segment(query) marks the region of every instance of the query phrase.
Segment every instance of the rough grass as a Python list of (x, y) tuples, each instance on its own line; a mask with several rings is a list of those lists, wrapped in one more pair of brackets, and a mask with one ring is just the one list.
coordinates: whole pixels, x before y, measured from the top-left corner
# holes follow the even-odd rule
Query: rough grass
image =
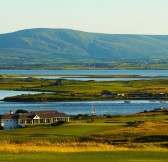
[(0, 161), (33, 161), (37, 160), (42, 161), (53, 161), (74, 162), (79, 161), (83, 162), (87, 161), (91, 162), (98, 161), (102, 162), (104, 161), (108, 162), (115, 161), (113, 162), (137, 161), (142, 162), (140, 161), (145, 161), (166, 162), (168, 159), (168, 151), (167, 149), (159, 148), (147, 148), (142, 150), (140, 149), (132, 150), (127, 148), (121, 147), (115, 147), (111, 145), (91, 142), (86, 142), (80, 143), (76, 142), (56, 143), (52, 143), (48, 141), (38, 142), (37, 141), (31, 142), (27, 142), (23, 144), (16, 144), (8, 143), (4, 141), (4, 142), (0, 144)]
[(25, 152), (84, 152), (101, 151), (105, 151), (124, 150), (128, 150), (127, 148), (117, 147), (115, 147), (111, 145), (98, 143), (92, 142), (71, 142), (63, 142), (55, 143), (47, 141), (28, 141), (21, 144), (14, 144), (3, 141), (0, 146), (0, 152), (18, 153)]

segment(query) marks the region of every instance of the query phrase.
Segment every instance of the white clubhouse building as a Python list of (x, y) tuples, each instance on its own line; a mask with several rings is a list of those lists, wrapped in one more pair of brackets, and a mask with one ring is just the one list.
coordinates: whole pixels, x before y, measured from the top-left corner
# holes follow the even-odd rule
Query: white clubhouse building
[(55, 123), (59, 121), (70, 122), (70, 117), (67, 115), (63, 113), (59, 113), (59, 112), (54, 110), (51, 110), (47, 111), (33, 111), (30, 113), (19, 114), (15, 114), (12, 112), (9, 113), (11, 114), (6, 114), (0, 115), (0, 126), (3, 126), (5, 130), (14, 129), (14, 128), (23, 127), (26, 125), (35, 124), (48, 124)]

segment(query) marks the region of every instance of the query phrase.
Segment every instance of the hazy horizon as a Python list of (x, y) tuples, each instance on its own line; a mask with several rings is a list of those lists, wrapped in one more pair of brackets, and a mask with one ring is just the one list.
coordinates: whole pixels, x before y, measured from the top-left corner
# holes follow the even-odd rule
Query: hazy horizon
[(0, 34), (13, 32), (26, 29), (37, 28), (62, 28), (78, 30), (88, 32), (100, 33), (115, 34), (127, 34), (160, 35), (168, 35), (168, 24), (167, 20), (168, 12), (167, 8), (168, 4), (168, 0), (98, 0), (49, 0), (11, 0), (0, 0), (0, 21), (1, 25)]
[(47, 28), (36, 27), (38, 28), (31, 28), (19, 29), (15, 31), (12, 31), (4, 33), (0, 33), (0, 36), (2, 34), (6, 34), (13, 33), (26, 30), (39, 29), (57, 29), (55, 30), (60, 29), (71, 30), (83, 32), (90, 33), (104, 34), (117, 35), (152, 35), (150, 36), (155, 35), (159, 35), (157, 36), (162, 35), (168, 36), (168, 34), (146, 34), (132, 33), (113, 33), (115, 34), (111, 33), (109, 33), (103, 32), (105, 33), (101, 32), (87, 31), (85, 31), (78, 29), (62, 28), (51, 28), (45, 27)]

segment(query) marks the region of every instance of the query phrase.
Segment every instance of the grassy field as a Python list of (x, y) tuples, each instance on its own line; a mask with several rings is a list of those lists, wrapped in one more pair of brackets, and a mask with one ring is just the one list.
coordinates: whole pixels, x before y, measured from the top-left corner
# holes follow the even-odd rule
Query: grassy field
[(1, 140), (11, 140), (24, 141), (24, 139), (31, 140), (37, 139), (38, 140), (53, 140), (51, 141), (58, 140), (73, 140), (77, 139), (82, 136), (88, 136), (94, 134), (102, 133), (106, 131), (110, 131), (110, 130), (118, 128), (125, 124), (126, 123), (121, 124), (117, 124), (97, 123), (74, 123), (70, 124), (66, 124), (61, 126), (56, 127), (52, 126), (53, 127), (45, 126), (28, 126), (27, 128), (21, 129), (16, 129), (8, 131), (4, 130), (1, 130), (0, 132)]
[(15, 162), (37, 162), (35, 161), (46, 162), (48, 161), (53, 162), (57, 161), (64, 162), (112, 162), (167, 162), (168, 158), (168, 152), (152, 151), (112, 151), (108, 152), (88, 152), (68, 153), (47, 153), (49, 152), (41, 153), (17, 153), (13, 154), (9, 153), (0, 153), (0, 161), (4, 162), (8, 161)]
[[(42, 125), (38, 126), (32, 126), (30, 125), (25, 128), (12, 130), (0, 130), (0, 161), (40, 161), (51, 161), (72, 162), (78, 161), (83, 162), (105, 161), (124, 162), (130, 161), (137, 162), (151, 161), (156, 162), (168, 162), (168, 112), (147, 112), (145, 113), (141, 113), (129, 115), (113, 116), (109, 115), (105, 116), (79, 116), (73, 120), (73, 122), (68, 124), (57, 126), (46, 126)], [(147, 92), (148, 93), (167, 93), (168, 89), (168, 80), (135, 81), (108, 82), (86, 81), (88, 82), (78, 81), (62, 80), (62, 86), (54, 86), (55, 80), (27, 78), (1, 78), (0, 83), (0, 89), (47, 91), (57, 92), (57, 94), (44, 94), (33, 96), (29, 95), (25, 97), (37, 97), (37, 101), (43, 101), (43, 99), (51, 97), (58, 98), (60, 97), (65, 98), (71, 97), (72, 99), (77, 98), (82, 100), (87, 96), (95, 101), (103, 90), (107, 90), (113, 93)]]
[(168, 90), (168, 81), (167, 79), (163, 80), (164, 79), (147, 80), (127, 81), (89, 81), (69, 80), (62, 80), (62, 85), (58, 86), (57, 86), (53, 84), (57, 81), (52, 79), (47, 79), (27, 78), (7, 78), (4, 77), (0, 78), (0, 90), (4, 89), (15, 90), (15, 89), (24, 90), (28, 89), (30, 90), (49, 91), (53, 92), (58, 91), (68, 92), (89, 93), (101, 93), (103, 89), (104, 90), (107, 90), (111, 92), (120, 92), (122, 93), (127, 92), (125, 93), (141, 91), (142, 92), (167, 92)]
[(157, 147), (167, 147), (168, 141), (168, 112), (149, 112), (147, 113), (141, 113), (129, 115), (115, 116), (94, 116), (96, 117), (88, 116), (81, 116), (77, 118), (79, 119), (74, 118), (72, 123), (62, 125), (58, 126), (47, 126), (43, 125), (37, 126), (32, 126), (30, 125), (25, 128), (20, 129), (6, 130), (1, 130), (0, 133), (1, 138), (0, 142), (6, 141), (8, 143), (23, 143), (29, 141), (38, 141), (42, 143), (42, 145), (45, 141), (54, 142), (58, 142), (60, 141), (65, 142), (69, 141), (78, 142), (92, 142), (107, 143), (113, 146), (115, 141), (115, 146), (121, 147), (132, 148), (137, 148), (141, 147), (143, 148), (156, 146)]
[(141, 113), (129, 115), (115, 116), (78, 116), (73, 119), (73, 123), (56, 126), (29, 126), (25, 128), (10, 130), (0, 130), (0, 161), (38, 161), (49, 161), (74, 162), (78, 161), (85, 162), (103, 161), (126, 162), (128, 161), (133, 162), (153, 161), (158, 162), (167, 162), (168, 158), (168, 119), (168, 112), (148, 112), (144, 113)]
[(107, 91), (110, 93), (124, 94), (133, 93), (149, 93), (148, 97), (133, 97), (129, 99), (162, 99), (157, 94), (163, 93), (165, 94), (164, 99), (167, 100), (168, 98), (168, 81), (166, 78), (165, 80), (161, 79), (149, 80), (127, 81), (87, 81), (65, 80), (61, 80), (62, 85), (56, 85), (56, 80), (45, 79), (27, 78), (0, 78), (0, 89), (28, 91), (54, 92), (53, 94), (49, 93), (50, 94), (43, 93), (34, 95), (30, 95), (30, 94), (6, 98), (5, 101), (25, 101), (29, 102), (44, 101), (69, 101), (92, 100), (106, 100), (127, 99), (121, 95), (114, 97), (109, 98), (109, 97), (106, 98), (101, 95), (103, 91)]

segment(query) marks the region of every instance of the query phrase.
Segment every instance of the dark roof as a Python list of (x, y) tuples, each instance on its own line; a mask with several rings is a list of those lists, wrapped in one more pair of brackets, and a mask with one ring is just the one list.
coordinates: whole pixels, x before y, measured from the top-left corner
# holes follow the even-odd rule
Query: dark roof
[(34, 118), (35, 115), (33, 114), (2, 114), (4, 115), (0, 115), (0, 119), (30, 119)]
[(40, 110), (38, 111), (33, 111), (30, 113), (35, 114), (43, 114), (54, 113), (58, 113), (58, 111), (54, 110)]
[(40, 118), (44, 119), (47, 118), (45, 119), (50, 118), (69, 117), (68, 115), (64, 113), (60, 113), (57, 111), (52, 110), (50, 111), (32, 111), (32, 113), (30, 114), (6, 114), (0, 115), (0, 119), (33, 119), (37, 114)]
[(63, 117), (69, 117), (69, 116), (63, 113), (58, 113), (52, 114), (54, 113), (49, 113), (47, 114), (36, 114), (41, 118), (50, 118)]
[(3, 114), (5, 115), (0, 115), (0, 119), (18, 119), (18, 115), (14, 114)]
[(20, 114), (19, 116), (18, 114), (18, 119), (32, 119), (36, 116), (33, 114)]

